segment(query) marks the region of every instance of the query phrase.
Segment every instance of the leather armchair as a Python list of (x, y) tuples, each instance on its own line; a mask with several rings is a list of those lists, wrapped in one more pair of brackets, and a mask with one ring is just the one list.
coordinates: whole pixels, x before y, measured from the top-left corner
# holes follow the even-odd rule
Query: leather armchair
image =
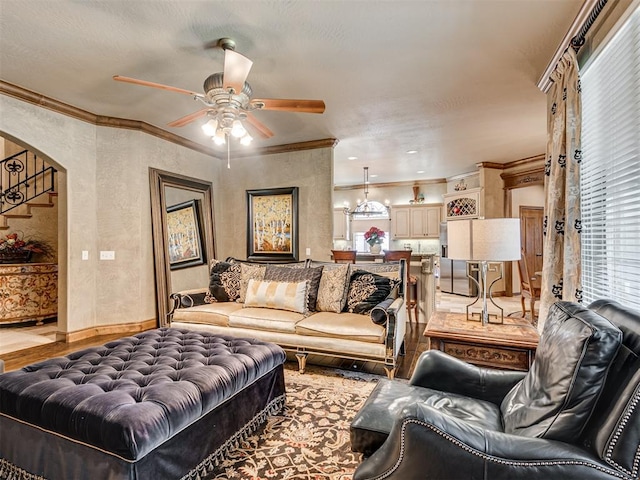
[[(434, 350), (425, 352), (419, 360), (409, 386), (399, 387), (420, 393), (414, 401), (405, 401), (402, 408), (393, 412), (393, 425), (385, 442), (360, 465), (353, 476), (354, 480), (377, 479), (570, 479), (638, 479), (640, 475), (640, 315), (612, 301), (597, 301), (587, 308), (567, 302), (559, 302), (551, 308), (535, 361), (528, 373), (499, 371), (476, 367)], [(364, 410), (373, 408), (365, 403)]]

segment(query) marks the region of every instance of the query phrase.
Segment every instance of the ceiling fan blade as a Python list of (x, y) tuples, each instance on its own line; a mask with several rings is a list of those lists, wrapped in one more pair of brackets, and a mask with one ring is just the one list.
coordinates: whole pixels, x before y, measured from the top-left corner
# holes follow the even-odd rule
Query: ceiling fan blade
[(181, 127), (186, 125), (197, 119), (207, 115), (210, 109), (205, 108), (198, 111), (192, 113), (188, 115), (182, 117), (167, 124), (170, 127)]
[(305, 113), (323, 113), (325, 109), (324, 101), (320, 100), (285, 99), (255, 99), (251, 101), (251, 105), (263, 110), (280, 111), (285, 111)]
[(246, 115), (246, 120), (248, 124), (252, 126), (259, 135), (263, 138), (267, 139), (273, 136), (275, 134), (252, 114), (248, 111)]
[(204, 95), (200, 93), (194, 92), (179, 88), (161, 84), (118, 75), (114, 75), (113, 79), (117, 81), (129, 83), (144, 86), (185, 94), (200, 97), (204, 97)]
[(236, 94), (241, 93), (253, 63), (251, 60), (232, 50), (227, 49), (225, 51), (223, 80), (224, 89), (233, 88)]

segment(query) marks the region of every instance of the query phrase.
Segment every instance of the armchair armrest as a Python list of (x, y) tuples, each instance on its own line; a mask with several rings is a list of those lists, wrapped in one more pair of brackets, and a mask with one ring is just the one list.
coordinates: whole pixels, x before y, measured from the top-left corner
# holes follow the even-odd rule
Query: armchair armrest
[(573, 445), (557, 441), (519, 436), (485, 429), (471, 425), (460, 419), (451, 417), (429, 406), (414, 404), (402, 410), (396, 421), (388, 439), (375, 453), (360, 465), (353, 476), (353, 480), (380, 478), (410, 479), (414, 478), (439, 480), (469, 478), (489, 480), (497, 478), (524, 479), (544, 478), (549, 479), (576, 480), (626, 478), (623, 474), (604, 463), (587, 451)]
[[(404, 311), (403, 306), (404, 302), (403, 297), (394, 298), (389, 297), (375, 307), (370, 314), (372, 321), (375, 323), (386, 326), (386, 331), (385, 344), (388, 358), (391, 363), (394, 363), (393, 359), (400, 353), (403, 345), (406, 327), (403, 315)], [(373, 318), (376, 314), (377, 319)], [(373, 312), (380, 307), (375, 313)], [(385, 306), (390, 301), (387, 307)]]
[(208, 287), (203, 288), (186, 290), (172, 293), (170, 296), (170, 310), (167, 315), (170, 320), (174, 311), (179, 308), (186, 308), (199, 305), (204, 305), (206, 302), (205, 298), (209, 293)]
[(413, 374), (410, 380), (410, 384), (442, 391), (454, 393), (492, 402), (499, 405), (506, 394), (520, 381), (524, 378), (527, 372), (504, 371), (478, 367), (458, 359), (438, 350), (430, 350), (423, 353), (418, 360)]

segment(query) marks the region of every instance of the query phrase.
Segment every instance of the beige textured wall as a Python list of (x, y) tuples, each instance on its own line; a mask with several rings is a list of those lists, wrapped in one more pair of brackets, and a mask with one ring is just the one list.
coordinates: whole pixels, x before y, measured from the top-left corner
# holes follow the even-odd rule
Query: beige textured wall
[(269, 155), (259, 157), (231, 158), (231, 169), (223, 168), (220, 174), (220, 191), (222, 195), (218, 197), (216, 212), (216, 232), (217, 256), (221, 259), (231, 256), (244, 259), (247, 255), (246, 234), (247, 213), (246, 190), (272, 188), (299, 187), (298, 205), (299, 213), (298, 229), (299, 233), (299, 259), (306, 259), (305, 249), (310, 247), (311, 253), (310, 257), (316, 260), (329, 260), (332, 246), (332, 221), (333, 147)]
[[(144, 321), (155, 317), (155, 283), (152, 245), (148, 170), (150, 166), (212, 181), (214, 185), (214, 201), (221, 161), (140, 132), (95, 126), (0, 94), (0, 132), (5, 136), (18, 140), (49, 159), (64, 172), (61, 190), (66, 190), (66, 198), (59, 199), (61, 247), (67, 258), (59, 258), (61, 273), (61, 305), (59, 329), (70, 332), (94, 326)], [(115, 261), (97, 261), (99, 250), (115, 250)], [(89, 261), (81, 261), (81, 250), (90, 250)]]
[[(299, 186), (299, 238), (300, 258), (305, 258), (305, 248), (310, 248), (313, 259), (329, 260), (332, 237), (333, 148), (328, 148), (263, 156), (232, 159), (232, 168), (228, 170), (225, 162), (140, 132), (92, 125), (0, 94), (0, 134), (29, 148), (47, 159), (60, 170), (59, 185), (61, 194), (58, 200), (59, 217), (60, 309), (58, 329), (63, 332), (72, 332), (96, 326), (145, 321), (156, 317), (154, 264), (152, 243), (148, 168), (152, 167), (210, 181), (213, 185), (214, 219), (217, 258), (229, 256), (246, 258), (246, 189)], [(115, 261), (99, 261), (100, 250), (115, 250)], [(90, 252), (89, 261), (80, 260), (82, 249)]]

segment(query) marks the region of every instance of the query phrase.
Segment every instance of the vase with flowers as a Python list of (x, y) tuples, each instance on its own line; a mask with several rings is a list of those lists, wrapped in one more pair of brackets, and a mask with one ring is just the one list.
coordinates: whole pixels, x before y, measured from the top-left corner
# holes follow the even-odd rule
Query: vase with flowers
[(40, 254), (49, 257), (52, 253), (51, 248), (46, 242), (30, 238), (25, 239), (22, 233), (14, 232), (7, 235), (0, 239), (0, 263), (6, 264), (19, 263), (26, 263), (30, 261), (33, 254)]
[(369, 244), (370, 248), (370, 252), (376, 254), (380, 253), (381, 249), (381, 245), (385, 236), (385, 232), (382, 230), (374, 226), (372, 226), (364, 235), (365, 241)]

